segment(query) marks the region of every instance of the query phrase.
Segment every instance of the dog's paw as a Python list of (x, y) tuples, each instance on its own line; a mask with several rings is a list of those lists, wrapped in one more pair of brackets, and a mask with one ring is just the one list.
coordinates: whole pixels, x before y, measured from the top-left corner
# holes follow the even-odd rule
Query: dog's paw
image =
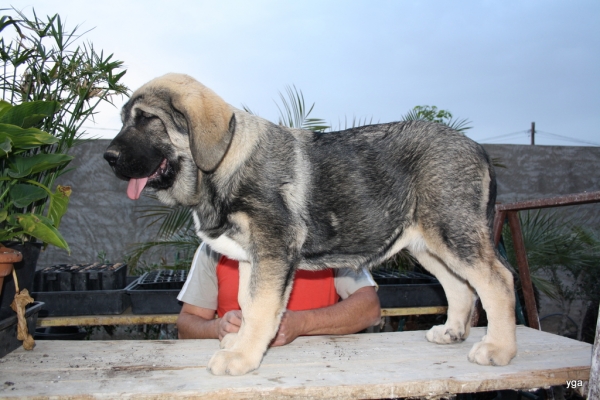
[(237, 340), (238, 334), (239, 333), (230, 333), (226, 335), (225, 335), (221, 341), (220, 344), (220, 348), (229, 350), (232, 349)]
[(494, 343), (486, 342), (484, 337), (484, 340), (475, 344), (469, 353), (468, 357), (469, 361), (482, 365), (504, 366), (508, 364), (515, 356), (517, 352), (516, 345), (510, 345), (500, 346)]
[(228, 350), (220, 350), (215, 353), (208, 364), (208, 371), (215, 375), (235, 375), (233, 376), (243, 375), (254, 370), (259, 367), (261, 359), (255, 360), (253, 357), (241, 352), (236, 352)]
[(428, 341), (439, 344), (448, 344), (452, 343), (461, 342), (466, 339), (465, 332), (454, 329), (446, 325), (438, 325), (433, 327), (426, 333), (426, 337)]

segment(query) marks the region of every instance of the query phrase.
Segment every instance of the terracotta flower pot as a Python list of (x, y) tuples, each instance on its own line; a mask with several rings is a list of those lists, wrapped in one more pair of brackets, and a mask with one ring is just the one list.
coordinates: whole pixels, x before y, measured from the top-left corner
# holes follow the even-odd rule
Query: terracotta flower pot
[(13, 268), (13, 264), (22, 260), (22, 253), (16, 250), (4, 247), (0, 247), (0, 294), (2, 291), (4, 277), (12, 273)]

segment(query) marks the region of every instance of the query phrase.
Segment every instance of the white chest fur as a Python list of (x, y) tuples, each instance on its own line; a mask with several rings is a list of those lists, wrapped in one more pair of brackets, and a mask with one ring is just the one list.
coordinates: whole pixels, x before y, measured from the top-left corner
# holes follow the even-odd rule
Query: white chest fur
[(246, 251), (235, 241), (226, 235), (222, 235), (215, 239), (210, 238), (203, 233), (202, 231), (200, 222), (195, 212), (192, 213), (195, 222), (196, 232), (201, 239), (206, 243), (215, 251), (226, 256), (231, 259), (241, 261), (249, 261)]

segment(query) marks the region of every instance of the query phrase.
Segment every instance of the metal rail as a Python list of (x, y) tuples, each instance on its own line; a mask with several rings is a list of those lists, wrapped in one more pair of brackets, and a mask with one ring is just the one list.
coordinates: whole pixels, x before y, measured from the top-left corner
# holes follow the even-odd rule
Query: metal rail
[(497, 246), (500, 240), (503, 224), (507, 221), (511, 231), (523, 293), (525, 301), (525, 307), (527, 314), (529, 326), (536, 329), (540, 329), (540, 325), (527, 257), (521, 227), (518, 216), (518, 211), (547, 208), (587, 204), (600, 202), (600, 191), (595, 192), (587, 192), (541, 199), (510, 203), (496, 205), (493, 232), (494, 242)]

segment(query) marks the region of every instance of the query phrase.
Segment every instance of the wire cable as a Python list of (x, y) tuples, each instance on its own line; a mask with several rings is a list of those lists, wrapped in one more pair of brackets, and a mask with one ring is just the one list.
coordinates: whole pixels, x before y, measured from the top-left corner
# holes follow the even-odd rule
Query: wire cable
[(536, 130), (536, 134), (541, 134), (545, 136), (548, 136), (561, 139), (566, 141), (588, 145), (595, 146), (600, 146), (600, 143), (591, 142), (589, 141), (585, 141), (569, 137), (562, 135)]
[(527, 130), (524, 131), (520, 131), (502, 135), (491, 137), (486, 138), (479, 141), (481, 143), (492, 140), (495, 140), (509, 137), (519, 135), (521, 135), (525, 133), (529, 134), (531, 132)]

